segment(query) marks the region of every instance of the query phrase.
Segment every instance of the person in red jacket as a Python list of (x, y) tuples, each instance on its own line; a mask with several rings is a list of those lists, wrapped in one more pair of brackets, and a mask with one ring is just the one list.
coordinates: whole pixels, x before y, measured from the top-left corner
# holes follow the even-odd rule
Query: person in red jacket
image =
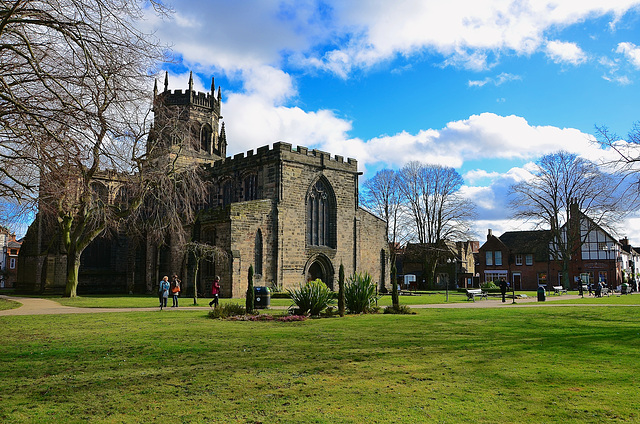
[(173, 275), (170, 290), (172, 296), (173, 302), (172, 308), (173, 307), (178, 307), (178, 297), (181, 290), (180, 283), (182, 282), (179, 280), (177, 275)]
[(221, 277), (217, 276), (216, 276), (212, 284), (212, 291), (211, 293), (213, 297), (213, 300), (208, 304), (211, 308), (214, 304), (217, 308), (218, 307), (220, 288), (219, 282)]

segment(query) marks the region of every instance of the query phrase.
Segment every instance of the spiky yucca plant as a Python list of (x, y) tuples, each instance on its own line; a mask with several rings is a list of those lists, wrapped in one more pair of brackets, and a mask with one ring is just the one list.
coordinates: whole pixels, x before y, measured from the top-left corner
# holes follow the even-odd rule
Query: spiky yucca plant
[(379, 297), (376, 292), (376, 287), (371, 276), (365, 272), (363, 273), (354, 273), (351, 277), (350, 276), (345, 288), (345, 303), (347, 308), (350, 312), (355, 314), (368, 312), (375, 304)]
[(333, 302), (331, 290), (319, 279), (317, 279), (297, 288), (287, 290), (289, 294), (300, 314), (306, 314), (308, 313), (313, 316), (319, 315), (323, 310)]

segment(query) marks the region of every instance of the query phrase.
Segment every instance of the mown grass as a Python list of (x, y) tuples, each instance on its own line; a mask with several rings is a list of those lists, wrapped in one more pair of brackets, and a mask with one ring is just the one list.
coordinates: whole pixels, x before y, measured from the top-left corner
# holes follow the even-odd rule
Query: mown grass
[[(75, 298), (47, 297), (49, 299), (56, 301), (65, 306), (85, 307), (120, 308), (156, 307), (158, 303), (157, 297), (150, 295), (97, 295), (95, 296), (80, 296)], [(446, 303), (446, 294), (442, 292), (433, 292), (429, 294), (411, 295), (400, 296), (400, 304), (410, 305), (456, 303), (468, 303), (466, 296), (462, 293), (450, 292)], [(614, 295), (597, 299), (586, 295), (583, 299), (569, 299), (565, 296), (547, 295), (547, 300), (561, 303), (594, 304), (610, 303), (615, 304), (640, 304), (640, 295), (636, 294), (628, 295)], [(271, 298), (270, 305), (276, 307), (287, 307), (292, 305), (292, 301), (288, 299)], [(390, 295), (384, 295), (378, 300), (378, 305), (382, 307), (389, 306), (393, 303)], [(179, 301), (180, 307), (194, 307), (193, 298), (181, 297)], [(220, 299), (220, 304), (231, 303), (237, 303), (244, 304), (244, 299)], [(211, 298), (199, 298), (196, 306), (208, 306)], [(517, 294), (524, 294), (532, 298), (536, 298), (536, 292), (517, 292)], [(171, 306), (171, 298), (167, 304)], [(578, 294), (576, 291), (570, 294)], [(334, 302), (335, 307), (338, 302)]]
[(280, 423), (445, 422), (515, 423), (563, 422), (568, 423), (639, 422), (640, 414), (633, 400), (640, 378), (637, 356), (640, 346), (640, 326), (637, 307), (621, 307), (527, 308), (420, 310), (416, 316), (367, 315), (289, 323), (267, 322), (233, 322), (208, 319), (203, 311), (185, 311), (179, 314), (147, 312), (42, 316), (1, 317), (0, 350), (0, 422), (107, 422)]
[(17, 308), (21, 306), (21, 304), (12, 300), (4, 299), (0, 298), (0, 310), (6, 310), (13, 309)]

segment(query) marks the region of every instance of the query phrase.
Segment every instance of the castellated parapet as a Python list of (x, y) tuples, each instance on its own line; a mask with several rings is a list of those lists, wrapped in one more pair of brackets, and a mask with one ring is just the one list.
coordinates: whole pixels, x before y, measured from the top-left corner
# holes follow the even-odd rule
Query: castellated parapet
[(279, 158), (285, 161), (289, 161), (320, 168), (346, 172), (358, 173), (356, 159), (349, 158), (345, 161), (343, 156), (337, 155), (332, 156), (331, 154), (320, 150), (299, 146), (294, 149), (290, 143), (282, 142), (275, 142), (272, 147), (268, 145), (260, 147), (255, 150), (250, 150), (245, 153), (239, 153), (231, 157), (215, 161), (210, 167), (213, 168), (217, 167), (242, 166), (249, 162), (253, 165), (258, 161)]

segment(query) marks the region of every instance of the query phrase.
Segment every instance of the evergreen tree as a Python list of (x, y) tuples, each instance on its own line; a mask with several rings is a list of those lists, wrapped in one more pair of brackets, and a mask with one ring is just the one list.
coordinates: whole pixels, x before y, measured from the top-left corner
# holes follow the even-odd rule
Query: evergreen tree
[(399, 307), (399, 298), (397, 284), (397, 275), (396, 277), (397, 272), (395, 264), (395, 259), (392, 263), (391, 272), (392, 294), (392, 304), (394, 309), (398, 309)]
[(339, 268), (338, 287), (339, 285), (338, 300), (338, 305), (339, 315), (344, 318), (345, 310), (345, 289), (344, 285), (345, 281), (344, 267), (342, 263)]
[(254, 312), (254, 301), (255, 297), (253, 281), (254, 270), (253, 269), (253, 265), (250, 265), (248, 272), (248, 286), (246, 296), (246, 312), (249, 314)]

